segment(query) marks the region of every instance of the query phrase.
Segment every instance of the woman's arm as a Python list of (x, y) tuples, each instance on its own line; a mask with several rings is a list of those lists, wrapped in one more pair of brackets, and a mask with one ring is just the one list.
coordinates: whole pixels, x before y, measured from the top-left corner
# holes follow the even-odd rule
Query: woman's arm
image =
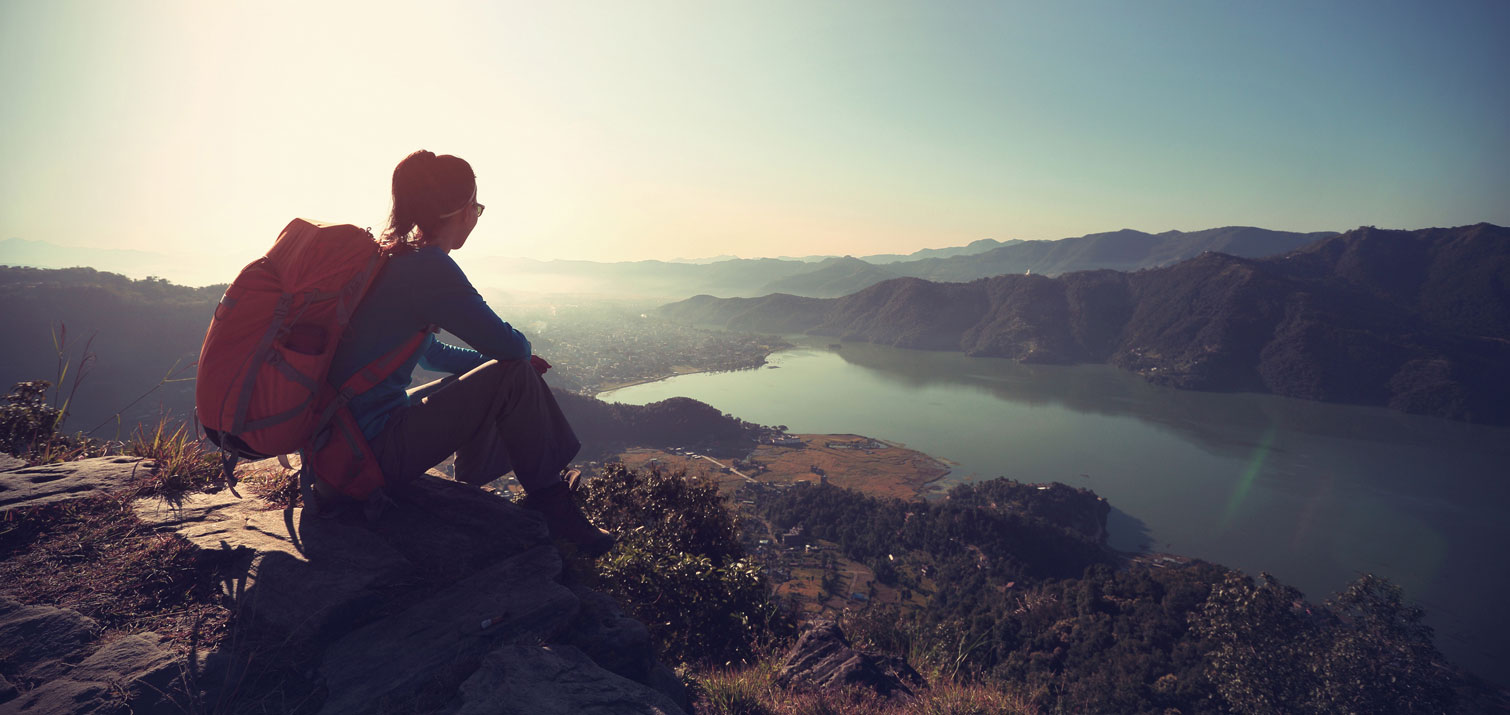
[(485, 302), (452, 259), (443, 253), (422, 251), (411, 258), (424, 260), (423, 280), (416, 286), (414, 307), (421, 321), (438, 325), (469, 345), (486, 358), (505, 360), (522, 360), (531, 357), (531, 344), (524, 335), (499, 318)]
[(483, 364), (487, 359), (477, 351), (448, 344), (433, 338), (420, 357), (419, 366), (423, 369), (454, 374), (463, 374)]

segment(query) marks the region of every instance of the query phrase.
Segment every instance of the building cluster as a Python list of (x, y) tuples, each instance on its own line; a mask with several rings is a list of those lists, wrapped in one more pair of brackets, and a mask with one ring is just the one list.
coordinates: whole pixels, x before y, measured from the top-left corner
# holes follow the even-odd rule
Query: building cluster
[(612, 320), (556, 320), (532, 337), (537, 351), (553, 363), (557, 378), (564, 387), (587, 394), (621, 385), (656, 379), (687, 372), (722, 371), (760, 367), (770, 353), (788, 345), (779, 339), (764, 336), (698, 329), (651, 318)]
[(829, 441), (824, 445), (830, 449), (849, 449), (872, 450), (886, 449), (890, 446), (876, 440), (867, 438), (862, 440), (854, 441)]
[(760, 444), (780, 447), (801, 448), (805, 447), (806, 443), (801, 439), (794, 436), (776, 433), (761, 436)]

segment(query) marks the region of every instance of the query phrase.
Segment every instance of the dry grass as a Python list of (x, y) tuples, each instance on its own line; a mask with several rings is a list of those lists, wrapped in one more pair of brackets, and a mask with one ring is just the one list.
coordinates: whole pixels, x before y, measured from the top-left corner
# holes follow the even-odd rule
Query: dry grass
[(250, 492), (267, 503), (269, 508), (282, 509), (301, 506), (302, 501), (298, 476), (299, 472), (297, 457), (293, 457), (293, 469), (285, 468), (275, 460), (265, 460), (238, 471), (239, 482)]
[[(235, 557), (228, 561), (214, 560), (221, 552), (200, 550), (175, 533), (164, 533), (141, 521), (130, 505), (144, 496), (171, 499), (221, 483), (220, 456), (186, 425), (160, 421), (154, 428), (139, 430), (121, 451), (146, 459), (130, 486), (115, 494), (11, 510), (0, 517), (0, 594), (26, 604), (55, 606), (75, 610), (99, 623), (102, 639), (152, 630), (179, 653), (222, 651), (226, 667), (210, 677), (207, 703), (191, 699), (179, 704), (186, 713), (213, 712), (237, 715), (307, 712), (318, 702), (317, 688), (295, 666), (300, 654), (284, 652), (282, 643), (253, 642), (236, 626), (236, 603), (222, 591), (222, 580), (237, 577), (246, 564)], [(250, 485), (250, 490), (272, 501), (287, 495), (297, 498), (297, 482), (275, 466)], [(24, 691), (41, 683), (17, 682)]]
[(861, 689), (827, 692), (803, 692), (783, 690), (775, 681), (776, 671), (769, 661), (743, 670), (715, 671), (698, 676), (697, 712), (704, 715), (913, 715), (1031, 715), (1039, 712), (1026, 695), (979, 684), (962, 684), (945, 680), (911, 698), (887, 699)]
[[(215, 484), (220, 472), (218, 456), (199, 440), (188, 425), (173, 426), (165, 417), (152, 429), (139, 430), (119, 451), (146, 459), (129, 486), (117, 493), (16, 509), (0, 514), (0, 594), (25, 604), (54, 606), (74, 610), (98, 622), (104, 638), (148, 631), (161, 635), (167, 644), (181, 652), (208, 650), (226, 638), (232, 614), (218, 584), (215, 565), (203, 563), (201, 552), (178, 535), (162, 533), (139, 520), (130, 506), (135, 499), (147, 496), (171, 498)], [(65, 452), (33, 454), (33, 461), (70, 461), (105, 451), (104, 444), (91, 441), (84, 447), (65, 447)], [(19, 683), (24, 688), (37, 684)]]
[(126, 501), (113, 497), (97, 497), (7, 511), (0, 527), (0, 593), (23, 603), (50, 605), (75, 610), (97, 621), (104, 630), (126, 633), (154, 631), (185, 652), (193, 642), (200, 648), (215, 643), (223, 633), (230, 615), (211, 573), (196, 558), (197, 549), (177, 535), (158, 533), (138, 520)]
[(188, 424), (181, 422), (173, 426), (170, 419), (164, 415), (153, 428), (138, 428), (122, 449), (125, 454), (151, 460), (154, 468), (143, 471), (134, 497), (153, 495), (172, 497), (189, 491), (201, 490), (216, 484), (221, 478), (221, 461), (218, 452), (210, 445), (198, 437), (197, 431)]

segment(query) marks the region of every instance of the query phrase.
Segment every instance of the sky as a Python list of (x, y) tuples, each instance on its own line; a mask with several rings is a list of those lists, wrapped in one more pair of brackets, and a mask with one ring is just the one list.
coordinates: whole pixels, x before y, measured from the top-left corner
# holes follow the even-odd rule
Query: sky
[(610, 261), (685, 257), (901, 253), (982, 239), (1051, 239), (1126, 228), (1155, 232), (1237, 225), (1304, 231), (1510, 223), (1510, 2), (1283, 1), (970, 2), (639, 0), (631, 2), (320, 2), (0, 0), (0, 236), (75, 246), (255, 258), (295, 215), (382, 228), (388, 211), (392, 167), (417, 148), (462, 156), (474, 166), (486, 212), (466, 249), (491, 255)]

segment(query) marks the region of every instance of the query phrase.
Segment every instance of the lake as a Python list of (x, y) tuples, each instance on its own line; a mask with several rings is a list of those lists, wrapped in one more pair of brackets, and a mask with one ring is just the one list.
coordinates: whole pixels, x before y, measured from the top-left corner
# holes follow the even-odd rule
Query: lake
[(786, 425), (793, 432), (856, 433), (902, 444), (956, 464), (946, 483), (1006, 476), (1024, 482), (1054, 481), (1091, 489), (1111, 501), (1111, 545), (1122, 550), (1163, 551), (1205, 559), (1256, 574), (1265, 571), (1319, 602), (1365, 571), (1389, 577), (1426, 609), (1440, 648), (1455, 662), (1502, 685), (1510, 684), (1510, 625), (1504, 602), (1510, 594), (1510, 570), (1500, 550), (1510, 547), (1510, 429), (1482, 427), (1370, 408), (1327, 404), (1261, 395), (1193, 392), (1155, 386), (1107, 366), (1038, 366), (945, 353), (796, 337), (797, 348), (773, 354), (766, 368), (687, 375), (602, 393), (601, 399), (638, 404), (687, 395), (751, 422)]

